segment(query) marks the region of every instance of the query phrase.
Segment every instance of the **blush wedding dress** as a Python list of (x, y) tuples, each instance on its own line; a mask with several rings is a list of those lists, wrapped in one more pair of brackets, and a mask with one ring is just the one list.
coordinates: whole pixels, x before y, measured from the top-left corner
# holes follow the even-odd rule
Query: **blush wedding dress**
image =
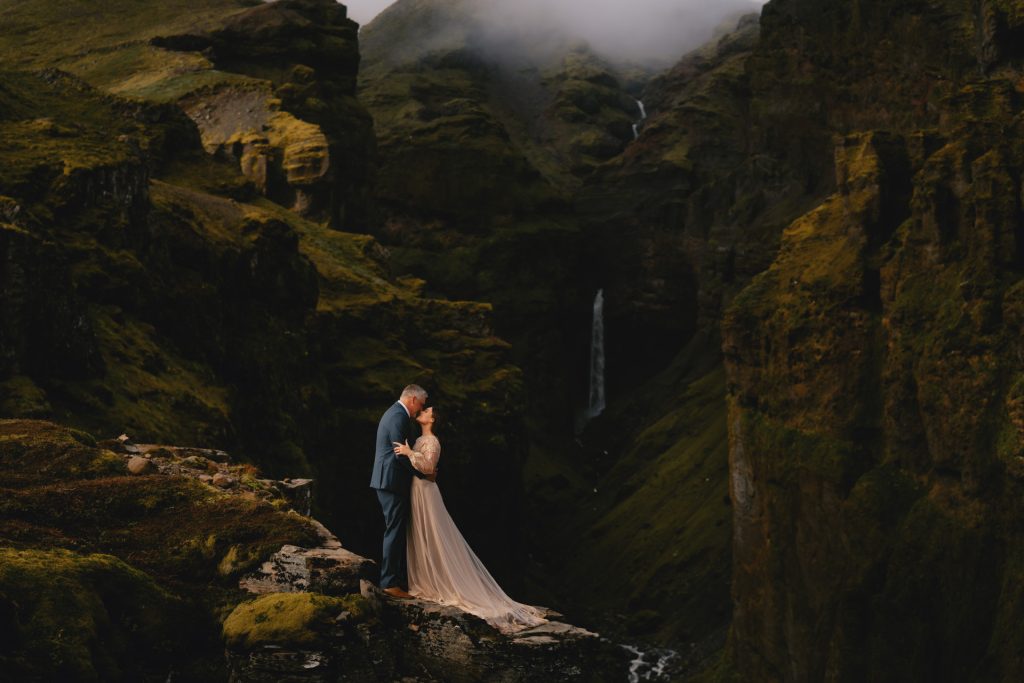
[[(410, 497), (411, 509), (407, 545), (409, 593), (419, 598), (458, 608), (482, 618), (501, 632), (508, 634), (545, 623), (544, 612), (540, 609), (514, 601), (506, 595), (466, 542), (447, 511), (436, 483), (425, 479), (413, 478)], [(422, 435), (415, 443), (409, 460), (417, 470), (428, 475), (435, 473), (441, 450), (439, 440), (434, 435)]]

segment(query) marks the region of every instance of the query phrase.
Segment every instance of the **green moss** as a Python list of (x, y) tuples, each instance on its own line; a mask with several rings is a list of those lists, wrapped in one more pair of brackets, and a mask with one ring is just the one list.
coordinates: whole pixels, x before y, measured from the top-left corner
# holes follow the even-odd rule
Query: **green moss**
[[(1001, 585), (1001, 549), (992, 529), (979, 524), (985, 512), (981, 504), (961, 499), (955, 490), (936, 488), (929, 497), (920, 499), (912, 508), (899, 529), (894, 552), (887, 565), (885, 585), (873, 604), (885, 628), (870, 635), (870, 653), (866, 665), (866, 671), (876, 671), (884, 666), (896, 679), (907, 680), (946, 677), (953, 680), (967, 680), (989, 647), (989, 634), (997, 611)], [(957, 647), (935, 649), (935, 643), (957, 642)], [(898, 640), (882, 634), (900, 633)]]
[(71, 431), (49, 423), (18, 420), (0, 421), (0, 472), (7, 488), (3, 505), (5, 523), (0, 525), (0, 537), (22, 544), (31, 543), (34, 536), (127, 558), (149, 573), (164, 580), (209, 582), (234, 577), (250, 569), (285, 544), (315, 545), (318, 535), (305, 518), (290, 512), (280, 512), (266, 502), (221, 493), (190, 478), (124, 476), (124, 458), (108, 451), (81, 443)]
[(45, 551), (0, 548), (0, 593), (13, 607), (13, 618), (5, 630), (5, 644), (0, 659), (12, 679), (81, 681), (130, 680), (145, 674), (164, 674), (172, 665), (173, 641), (184, 624), (185, 615), (182, 604), (158, 586), (151, 578), (114, 557), (95, 554), (84, 555), (61, 550)]
[(254, 568), (265, 556), (266, 547), (254, 546), (232, 545), (223, 556), (217, 566), (217, 573), (223, 577), (237, 576), (247, 570)]
[(308, 645), (317, 641), (338, 622), (341, 615), (347, 612), (346, 621), (361, 621), (369, 615), (369, 608), (365, 599), (357, 595), (347, 596), (342, 598), (310, 593), (276, 593), (262, 596), (256, 600), (240, 604), (223, 623), (223, 634), (228, 648), (250, 650), (263, 645), (296, 646)]
[(5, 486), (22, 486), (44, 484), (48, 482), (98, 478), (123, 473), (124, 464), (122, 459), (109, 451), (96, 448), (91, 436), (49, 422), (29, 420), (0, 420), (0, 469), (3, 473)]

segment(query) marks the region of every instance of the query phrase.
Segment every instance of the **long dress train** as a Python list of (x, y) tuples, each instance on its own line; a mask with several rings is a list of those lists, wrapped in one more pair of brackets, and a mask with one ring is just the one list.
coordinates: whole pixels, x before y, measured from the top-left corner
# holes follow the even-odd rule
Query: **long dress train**
[[(543, 612), (534, 607), (516, 602), (507, 596), (469, 546), (448, 513), (436, 484), (426, 479), (414, 478), (411, 491), (411, 515), (408, 532), (407, 556), (409, 592), (416, 597), (456, 607), (480, 617), (504, 633), (511, 633), (544, 623)], [(440, 443), (436, 437), (423, 435), (417, 440), (410, 460), (416, 469), (426, 474), (434, 473), (440, 454)]]

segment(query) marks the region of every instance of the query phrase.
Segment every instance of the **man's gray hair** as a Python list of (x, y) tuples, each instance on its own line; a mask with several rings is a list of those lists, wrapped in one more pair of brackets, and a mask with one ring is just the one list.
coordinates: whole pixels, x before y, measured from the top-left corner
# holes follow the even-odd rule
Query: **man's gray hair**
[(420, 386), (415, 384), (410, 384), (404, 388), (400, 397), (401, 398), (417, 398), (422, 401), (426, 401), (428, 395), (427, 391)]

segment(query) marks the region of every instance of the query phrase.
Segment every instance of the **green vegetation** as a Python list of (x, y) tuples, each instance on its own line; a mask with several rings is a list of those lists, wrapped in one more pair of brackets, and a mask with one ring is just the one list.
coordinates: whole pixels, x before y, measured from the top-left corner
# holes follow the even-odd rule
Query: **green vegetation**
[[(636, 623), (625, 625), (631, 634), (658, 635), (663, 642), (690, 642), (703, 639), (727, 624), (731, 533), (731, 509), (728, 503), (728, 440), (725, 427), (724, 370), (720, 367), (688, 384), (666, 415), (641, 430), (609, 472), (599, 481), (592, 503), (580, 501), (580, 507), (597, 505), (603, 515), (580, 514), (587, 526), (579, 531), (579, 539), (567, 575), (578, 578), (585, 595), (608, 596), (594, 601), (606, 608), (626, 601)], [(587, 572), (586, 567), (603, 566), (602, 572)], [(646, 623), (638, 622), (647, 613)]]
[[(170, 0), (157, 6), (131, 0), (106, 3), (102, 8), (87, 0), (73, 0), (63, 3), (55, 3), (44, 0), (29, 0), (22, 2), (4, 2), (0, 7), (0, 22), (6, 27), (0, 38), (0, 58), (7, 67), (24, 69), (56, 66), (64, 68), (64, 63), (80, 59), (87, 53), (102, 54), (111, 50), (130, 49), (154, 37), (198, 32), (233, 14), (258, 4), (255, 0)], [(131, 74), (119, 70), (122, 78)]]
[(308, 646), (314, 643), (328, 631), (342, 622), (350, 623), (365, 620), (369, 612), (365, 599), (357, 594), (340, 598), (311, 593), (279, 593), (264, 595), (254, 600), (240, 604), (225, 620), (223, 628), (224, 638), (228, 647), (248, 651), (253, 650), (264, 644), (271, 644), (279, 646)]
[(536, 514), (565, 521), (556, 526), (539, 524), (534, 542), (544, 550), (542, 573), (562, 578), (551, 590), (567, 609), (597, 623), (602, 631), (617, 638), (665, 643), (696, 643), (684, 656), (688, 670), (707, 666), (724, 644), (730, 619), (729, 584), (731, 569), (731, 514), (728, 486), (728, 440), (726, 432), (725, 376), (712, 341), (699, 337), (666, 370), (609, 407), (609, 411), (586, 432), (587, 449), (574, 453), (572, 462), (533, 458), (527, 461), (527, 485)]

